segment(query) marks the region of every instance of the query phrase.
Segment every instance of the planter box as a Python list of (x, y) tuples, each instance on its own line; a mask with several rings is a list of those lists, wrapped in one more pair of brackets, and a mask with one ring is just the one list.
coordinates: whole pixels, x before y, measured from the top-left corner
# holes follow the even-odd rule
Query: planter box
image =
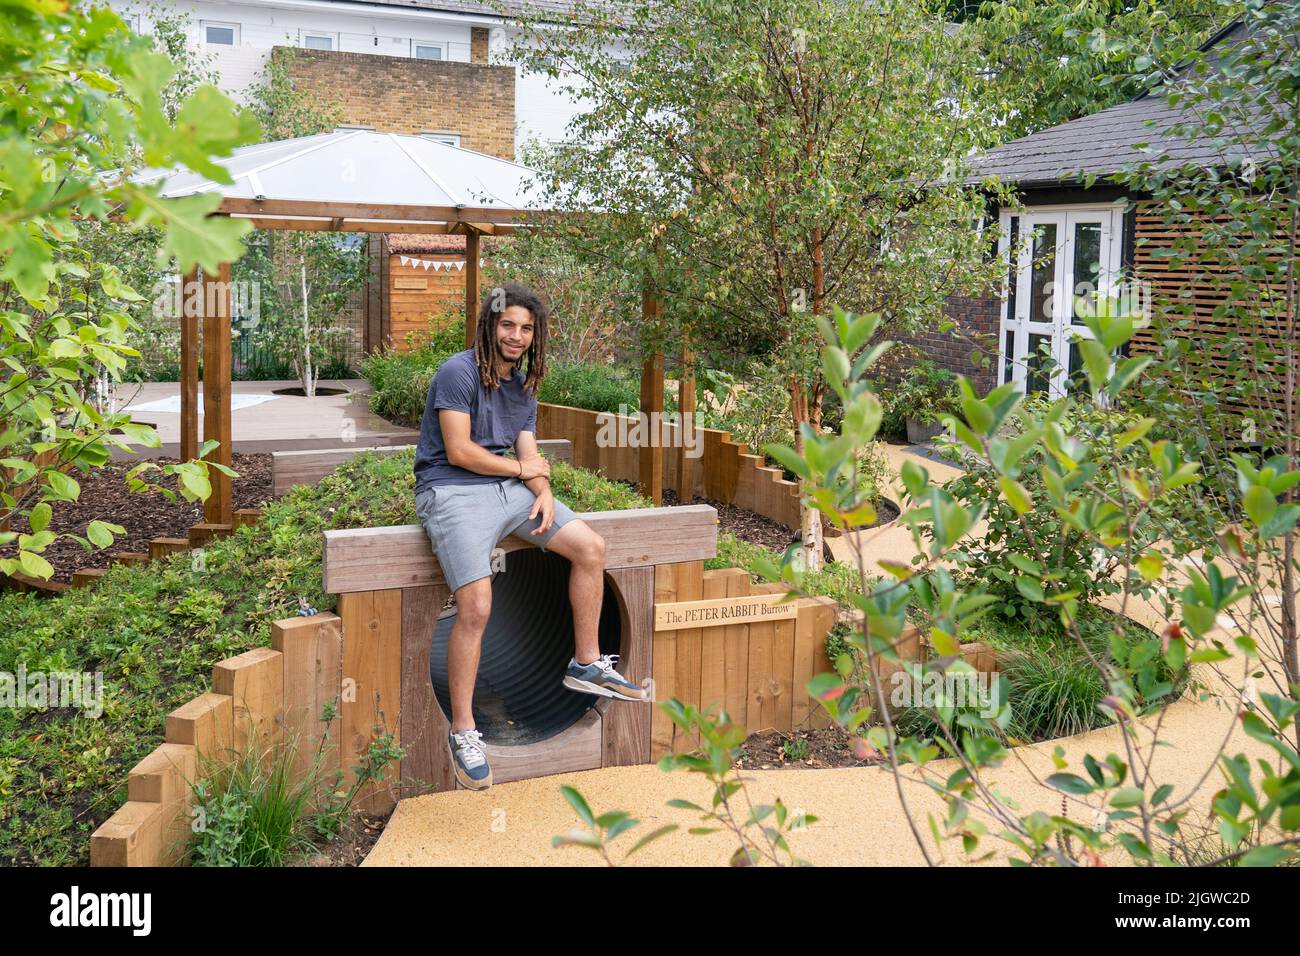
[(944, 426), (938, 422), (927, 424), (918, 419), (909, 417), (907, 421), (907, 437), (910, 444), (925, 444), (944, 432)]

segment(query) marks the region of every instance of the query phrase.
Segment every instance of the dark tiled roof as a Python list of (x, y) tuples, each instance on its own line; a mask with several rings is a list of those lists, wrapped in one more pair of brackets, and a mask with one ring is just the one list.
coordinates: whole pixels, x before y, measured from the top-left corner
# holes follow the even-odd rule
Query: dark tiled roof
[[(1189, 163), (1210, 167), (1227, 165), (1248, 155), (1239, 145), (1229, 150), (1207, 135), (1175, 136), (1170, 129), (1179, 123), (1194, 121), (1196, 115), (1183, 106), (1171, 106), (1161, 88), (1129, 101), (990, 149), (973, 161), (974, 174), (969, 183), (991, 175), (1023, 187), (1078, 183), (1090, 174), (1100, 178), (1120, 171), (1127, 164), (1169, 157), (1160, 165), (1177, 166)], [(1208, 47), (1235, 40), (1242, 34), (1239, 23), (1224, 30), (1207, 42)], [(1206, 59), (1212, 63), (1218, 58), (1213, 52)]]

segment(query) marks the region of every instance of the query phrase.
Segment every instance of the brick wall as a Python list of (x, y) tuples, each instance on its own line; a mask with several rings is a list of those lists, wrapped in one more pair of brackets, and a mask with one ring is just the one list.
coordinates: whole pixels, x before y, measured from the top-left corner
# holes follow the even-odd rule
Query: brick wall
[[(916, 353), (942, 367), (969, 377), (978, 393), (986, 392), (996, 386), (998, 350), (997, 335), (1000, 317), (1000, 301), (995, 295), (979, 297), (952, 296), (945, 303), (944, 312), (947, 319), (956, 322), (956, 329), (942, 333), (937, 327), (913, 337), (898, 337), (899, 346), (911, 346)], [(971, 359), (974, 352), (988, 359), (986, 368)], [(905, 350), (899, 347), (898, 351), (901, 355)]]
[[(365, 125), (381, 131), (414, 134), (432, 131), (459, 133), (461, 147), (508, 159), (514, 159), (515, 67), (473, 62), (433, 61), (378, 55), (282, 47), (275, 47), (272, 56), (293, 58), (290, 70), (299, 89), (325, 101), (336, 100), (341, 108), (340, 124)], [(487, 54), (487, 33), (471, 42), (475, 50), (481, 44), (484, 62)]]
[(477, 64), (487, 64), (489, 60), (489, 30), (485, 27), (471, 27), (471, 62)]

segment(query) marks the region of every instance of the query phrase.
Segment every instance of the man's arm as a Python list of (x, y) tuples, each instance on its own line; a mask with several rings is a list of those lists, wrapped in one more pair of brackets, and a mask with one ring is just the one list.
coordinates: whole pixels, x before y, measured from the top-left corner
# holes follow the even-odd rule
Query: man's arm
[(457, 467), (480, 474), (510, 477), (518, 476), (522, 459), (515, 461), (493, 453), (471, 440), (471, 419), (468, 413), (441, 407), (437, 412), (449, 463)]
[[(535, 455), (540, 454), (536, 441), (534, 432), (528, 431), (521, 431), (517, 436), (514, 446), (517, 458), (521, 462)], [(540, 496), (544, 491), (550, 491), (549, 478), (544, 474), (524, 481), (524, 483), (536, 496)]]

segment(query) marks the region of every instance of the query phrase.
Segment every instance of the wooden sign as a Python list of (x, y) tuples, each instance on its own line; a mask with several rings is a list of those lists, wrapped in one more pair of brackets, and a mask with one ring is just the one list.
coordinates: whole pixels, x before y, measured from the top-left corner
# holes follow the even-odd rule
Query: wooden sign
[(420, 290), (427, 290), (427, 278), (410, 278), (396, 277), (393, 281), (394, 289)]
[(655, 631), (662, 631), (722, 625), (772, 621), (796, 618), (798, 613), (797, 601), (778, 604), (785, 596), (781, 594), (774, 594), (655, 604)]

